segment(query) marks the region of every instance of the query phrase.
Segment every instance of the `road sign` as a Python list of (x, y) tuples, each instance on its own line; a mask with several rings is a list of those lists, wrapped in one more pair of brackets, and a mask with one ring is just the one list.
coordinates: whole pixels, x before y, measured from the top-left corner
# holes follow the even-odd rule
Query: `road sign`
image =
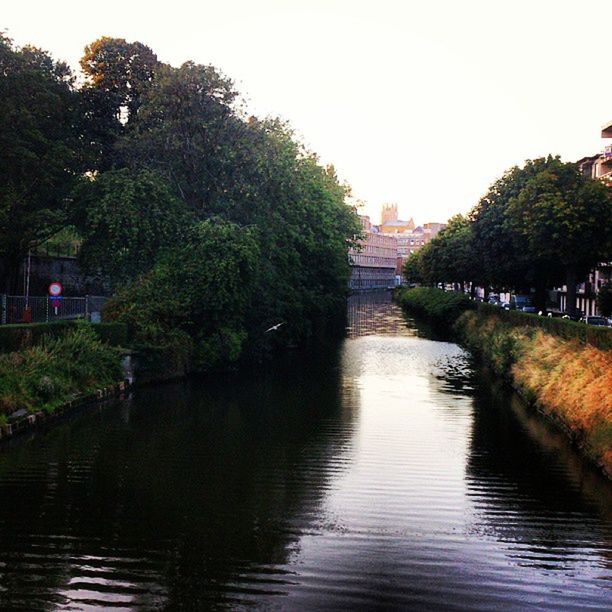
[(63, 289), (62, 284), (59, 282), (55, 281), (49, 284), (48, 291), (49, 295), (51, 298), (55, 298), (61, 296)]

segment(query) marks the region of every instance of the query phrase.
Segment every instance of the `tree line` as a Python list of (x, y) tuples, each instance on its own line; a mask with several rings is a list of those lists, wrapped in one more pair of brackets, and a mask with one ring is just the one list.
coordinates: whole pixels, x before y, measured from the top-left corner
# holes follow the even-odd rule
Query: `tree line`
[[(82, 75), (75, 75), (68, 66), (35, 47), (16, 47), (8, 37), (0, 36), (0, 256), (3, 287), (9, 292), (15, 287), (17, 271), (27, 251), (71, 225), (81, 238), (80, 263), (86, 272), (109, 276), (116, 294), (108, 309), (108, 316), (131, 323), (141, 343), (187, 345), (194, 361), (211, 364), (234, 360), (246, 346), (267, 347), (280, 337), (286, 344), (312, 336), (317, 321), (335, 311), (344, 298), (349, 272), (346, 248), (360, 232), (357, 216), (345, 203), (348, 188), (337, 180), (333, 167), (323, 167), (315, 154), (307, 150), (284, 121), (249, 116), (234, 84), (215, 67), (187, 61), (177, 68), (159, 61), (153, 50), (141, 43), (103, 36), (86, 47), (80, 63)], [(288, 322), (277, 334), (262, 335), (268, 325)]]
[(486, 292), (490, 289), (528, 293), (533, 290), (536, 307), (545, 310), (547, 290), (567, 284), (567, 311), (573, 315), (576, 311), (576, 285), (587, 278), (588, 274), (598, 263), (612, 261), (612, 189), (601, 182), (582, 174), (576, 164), (562, 162), (558, 156), (529, 160), (521, 167), (512, 167), (489, 188), (487, 192), (467, 215), (456, 215), (450, 219), (446, 228), (426, 245), (407, 259), (403, 267), (404, 276), (412, 282), (429, 284), (448, 283), (485, 287)]

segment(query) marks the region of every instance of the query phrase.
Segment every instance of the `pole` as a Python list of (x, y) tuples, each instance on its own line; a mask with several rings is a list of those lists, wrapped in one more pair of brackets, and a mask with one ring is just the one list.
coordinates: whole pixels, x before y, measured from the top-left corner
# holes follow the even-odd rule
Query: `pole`
[(30, 285), (31, 263), (31, 249), (28, 250), (27, 269), (26, 285), (25, 298), (25, 304), (26, 310), (29, 306), (29, 297)]

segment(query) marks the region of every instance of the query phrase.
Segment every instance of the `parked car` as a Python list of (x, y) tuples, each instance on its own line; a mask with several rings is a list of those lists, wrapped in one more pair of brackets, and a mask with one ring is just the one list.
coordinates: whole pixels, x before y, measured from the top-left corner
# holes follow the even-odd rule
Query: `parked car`
[(509, 308), (513, 310), (515, 309), (520, 311), (534, 313), (536, 312), (536, 310), (531, 299), (531, 296), (522, 294), (512, 294), (510, 300)]
[(601, 326), (609, 326), (608, 321), (605, 317), (599, 316), (585, 316), (580, 319), (580, 321), (590, 325)]

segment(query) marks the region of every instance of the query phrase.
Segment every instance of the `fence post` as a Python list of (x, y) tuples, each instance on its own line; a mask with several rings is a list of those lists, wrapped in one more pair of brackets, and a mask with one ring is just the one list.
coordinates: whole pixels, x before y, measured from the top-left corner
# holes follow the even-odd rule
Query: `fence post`
[(89, 296), (87, 293), (85, 296), (85, 319), (88, 320), (89, 318)]
[(49, 299), (47, 296), (45, 299), (45, 317), (47, 324), (49, 321)]
[(7, 298), (6, 294), (2, 294), (0, 297), (0, 324), (6, 324), (7, 312)]

